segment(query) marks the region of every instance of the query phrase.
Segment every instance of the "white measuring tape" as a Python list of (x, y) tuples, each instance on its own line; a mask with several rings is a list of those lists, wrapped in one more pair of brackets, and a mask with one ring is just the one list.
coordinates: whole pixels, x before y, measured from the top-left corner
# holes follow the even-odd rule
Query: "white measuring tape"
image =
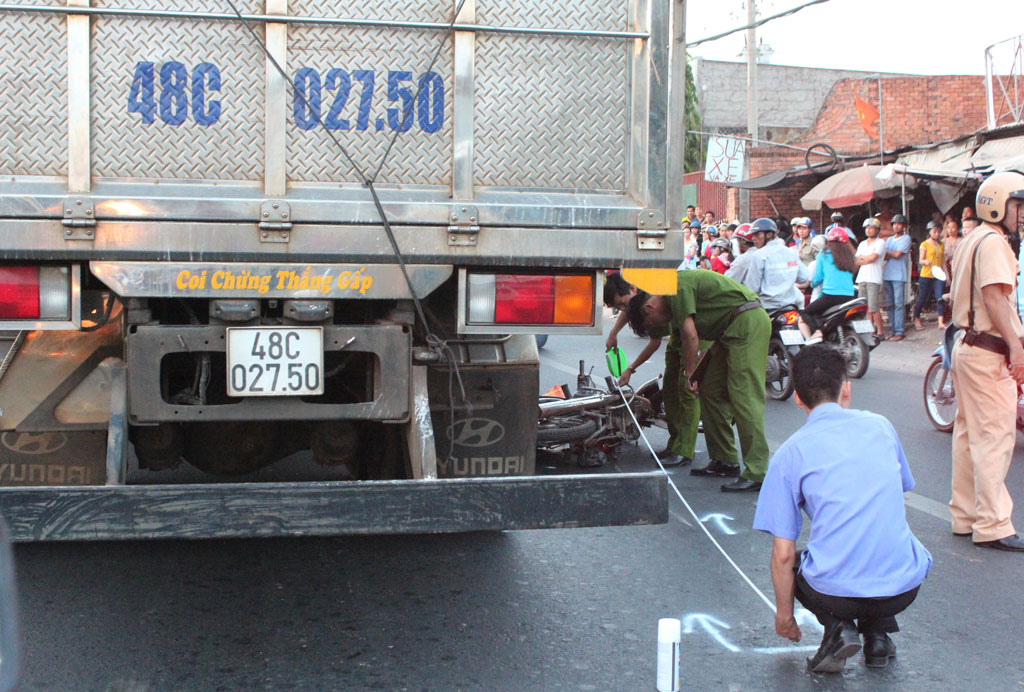
[(772, 612), (776, 612), (776, 606), (752, 581), (740, 567), (734, 561), (701, 521), (680, 491), (654, 451), (642, 428), (628, 403), (629, 399), (616, 381), (616, 388), (625, 403), (625, 407), (636, 426), (641, 438), (678, 498), (700, 528), (711, 542), (745, 582), (767, 606)]

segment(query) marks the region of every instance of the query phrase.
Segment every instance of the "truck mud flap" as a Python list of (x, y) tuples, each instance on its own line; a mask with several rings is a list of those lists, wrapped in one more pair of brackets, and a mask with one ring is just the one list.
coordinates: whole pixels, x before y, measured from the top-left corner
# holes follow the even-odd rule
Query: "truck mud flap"
[(662, 473), (638, 473), (397, 481), (82, 487), (0, 488), (0, 512), (7, 521), (13, 541), (260, 537), (435, 533), (667, 523), (668, 517), (668, 489)]

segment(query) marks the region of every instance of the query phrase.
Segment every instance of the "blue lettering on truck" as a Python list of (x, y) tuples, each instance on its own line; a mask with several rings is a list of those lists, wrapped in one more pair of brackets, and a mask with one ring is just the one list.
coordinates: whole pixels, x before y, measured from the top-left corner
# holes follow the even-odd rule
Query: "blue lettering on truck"
[[(292, 83), (292, 112), (294, 125), (303, 130), (313, 129), (322, 123), (329, 130), (383, 131), (386, 125), (392, 131), (404, 132), (416, 124), (425, 133), (435, 133), (442, 129), (444, 122), (445, 86), (443, 77), (435, 72), (426, 72), (416, 80), (410, 71), (388, 70), (386, 82), (386, 98), (393, 106), (386, 109), (386, 115), (371, 122), (374, 94), (385, 91), (384, 85), (377, 89), (377, 73), (372, 70), (345, 70), (333, 67), (322, 76), (315, 68), (303, 67), (296, 71)], [(163, 124), (179, 126), (191, 118), (199, 126), (209, 126), (218, 122), (224, 106), (219, 98), (222, 82), (221, 69), (209, 62), (198, 63), (190, 72), (182, 62), (170, 61), (160, 64), (141, 60), (136, 65), (127, 101), (127, 113), (141, 115), (140, 122), (145, 125), (154, 124), (158, 115)], [(342, 116), (354, 89), (358, 90), (358, 104), (354, 123)]]

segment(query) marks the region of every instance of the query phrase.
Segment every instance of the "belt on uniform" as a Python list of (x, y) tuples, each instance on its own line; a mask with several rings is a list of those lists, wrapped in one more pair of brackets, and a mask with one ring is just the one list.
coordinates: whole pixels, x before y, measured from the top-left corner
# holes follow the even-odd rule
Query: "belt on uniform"
[[(963, 340), (967, 345), (976, 347), (1008, 357), (1009, 357), (1009, 348), (1004, 339), (998, 336), (984, 332), (979, 332), (971, 330), (966, 330)], [(1024, 344), (1024, 339), (1022, 339), (1022, 344)]]
[(734, 319), (739, 315), (747, 311), (762, 307), (761, 301), (751, 301), (737, 307), (732, 314), (730, 319)]

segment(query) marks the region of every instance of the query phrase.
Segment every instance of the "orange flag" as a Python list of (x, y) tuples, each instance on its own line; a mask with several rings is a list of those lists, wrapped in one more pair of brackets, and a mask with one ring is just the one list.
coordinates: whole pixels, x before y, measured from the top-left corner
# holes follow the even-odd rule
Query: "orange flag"
[(869, 137), (877, 139), (879, 135), (878, 129), (876, 125), (879, 119), (879, 112), (877, 108), (868, 102), (855, 95), (854, 104), (856, 113), (864, 130)]

